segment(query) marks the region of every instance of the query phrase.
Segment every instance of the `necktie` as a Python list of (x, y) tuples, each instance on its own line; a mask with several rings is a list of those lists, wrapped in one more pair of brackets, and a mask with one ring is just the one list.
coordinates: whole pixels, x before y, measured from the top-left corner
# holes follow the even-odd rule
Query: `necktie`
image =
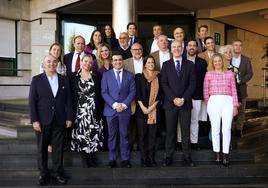
[(178, 60), (176, 60), (176, 64), (177, 62), (176, 66), (176, 70), (178, 75), (180, 75), (181, 68), (180, 65), (180, 61)]
[(130, 46), (132, 46), (133, 42), (133, 37), (130, 37)]
[(78, 54), (75, 67), (75, 72), (77, 72), (80, 68), (80, 53), (76, 53)]
[(120, 89), (121, 84), (120, 79), (120, 75), (121, 71), (116, 71), (117, 75), (116, 76), (117, 83)]

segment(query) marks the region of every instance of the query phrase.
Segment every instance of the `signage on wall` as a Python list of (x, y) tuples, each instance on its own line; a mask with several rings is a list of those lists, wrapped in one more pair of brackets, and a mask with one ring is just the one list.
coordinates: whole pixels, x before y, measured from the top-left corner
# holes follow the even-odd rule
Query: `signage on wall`
[(220, 45), (221, 38), (221, 34), (220, 33), (216, 33), (215, 31), (214, 36), (215, 45)]

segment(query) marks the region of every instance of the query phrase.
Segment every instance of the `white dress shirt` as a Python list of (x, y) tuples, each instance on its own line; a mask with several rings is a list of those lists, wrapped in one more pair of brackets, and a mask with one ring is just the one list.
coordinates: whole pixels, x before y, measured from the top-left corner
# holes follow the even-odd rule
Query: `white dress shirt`
[(237, 67), (238, 68), (239, 68), (241, 61), (241, 55), (237, 56), (239, 57), (234, 57), (233, 55), (232, 60), (232, 62), (231, 62), (233, 66)]
[[(72, 63), (72, 72), (75, 72), (76, 61), (78, 57), (78, 53), (79, 52), (75, 51), (73, 56)], [(80, 61), (84, 55), (84, 52), (80, 53)]]
[(58, 76), (56, 72), (52, 77), (47, 75), (46, 73), (46, 75), (49, 82), (49, 84), (50, 86), (54, 97), (56, 97), (56, 96), (58, 89), (59, 86), (58, 81)]
[(196, 55), (192, 56), (189, 56), (187, 53), (187, 60), (189, 60), (193, 62), (194, 65), (195, 63)]
[(160, 69), (161, 69), (164, 62), (169, 60), (170, 59), (170, 55), (169, 50), (164, 51), (164, 52), (159, 50), (159, 55), (160, 65)]
[(143, 71), (143, 58), (141, 58), (138, 60), (137, 60), (133, 58), (133, 61), (135, 74), (142, 73)]
[[(122, 84), (123, 70), (123, 68), (122, 68), (119, 70), (113, 68), (114, 73), (116, 78), (117, 78), (117, 72), (120, 71), (121, 71), (119, 74), (120, 79), (120, 83)], [(114, 104), (113, 102), (112, 108), (115, 109), (116, 109), (116, 107), (118, 103), (119, 102), (115, 102)], [(126, 106), (123, 102), (122, 104), (125, 109), (127, 109), (127, 104)]]
[(154, 38), (153, 43), (152, 41), (151, 49), (150, 53), (152, 53), (159, 50), (158, 43), (157, 45), (158, 40)]

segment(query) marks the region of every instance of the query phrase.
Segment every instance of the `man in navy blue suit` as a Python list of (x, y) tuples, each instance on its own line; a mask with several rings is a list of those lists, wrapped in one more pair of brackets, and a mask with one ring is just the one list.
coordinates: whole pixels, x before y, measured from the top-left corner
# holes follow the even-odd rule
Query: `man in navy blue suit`
[(133, 74), (123, 69), (123, 59), (122, 55), (118, 52), (113, 52), (112, 59), (113, 69), (108, 71), (103, 74), (102, 83), (102, 95), (105, 102), (104, 111), (103, 113), (107, 120), (109, 139), (108, 137), (109, 157), (109, 165), (112, 169), (117, 166), (116, 159), (118, 144), (118, 140), (120, 140), (120, 149), (122, 162), (121, 166), (129, 168), (131, 167), (130, 161), (130, 153), (128, 139), (128, 129), (131, 113), (131, 103), (135, 97), (136, 89), (135, 82)]
[(191, 158), (190, 149), (190, 126), (192, 103), (192, 95), (195, 89), (196, 85), (196, 81), (195, 77), (194, 66), (192, 62), (182, 57), (182, 43), (178, 41), (173, 41), (171, 45), (171, 49), (173, 57), (169, 60), (163, 63), (161, 71), (161, 80), (162, 88), (164, 93), (163, 108), (165, 109), (166, 125), (166, 132), (165, 155), (165, 159), (162, 166), (170, 166), (172, 165), (174, 150), (175, 152), (176, 139), (176, 135), (178, 123), (180, 123), (181, 127), (182, 138), (183, 164), (189, 166), (195, 166), (195, 165)]
[(80, 35), (77, 36), (76, 35), (73, 41), (73, 45), (75, 49), (75, 51), (73, 52), (67, 53), (69, 54), (64, 55), (64, 64), (66, 65), (67, 73), (68, 76), (71, 75), (72, 72), (77, 72), (80, 67), (80, 61), (84, 54), (84, 50), (86, 46), (85, 45), (85, 38)]
[(40, 173), (38, 184), (43, 185), (47, 183), (49, 174), (47, 162), (48, 158), (48, 145), (50, 142), (53, 148), (52, 157), (52, 162), (53, 166), (51, 176), (60, 184), (66, 184), (66, 179), (62, 176), (63, 170), (63, 145), (66, 127), (70, 127), (72, 124), (72, 101), (68, 78), (56, 73), (57, 61), (55, 57), (49, 55), (44, 58), (44, 67), (45, 72), (33, 77), (32, 79), (29, 96), (29, 105), (30, 119), (37, 136), (38, 154), (38, 166)]

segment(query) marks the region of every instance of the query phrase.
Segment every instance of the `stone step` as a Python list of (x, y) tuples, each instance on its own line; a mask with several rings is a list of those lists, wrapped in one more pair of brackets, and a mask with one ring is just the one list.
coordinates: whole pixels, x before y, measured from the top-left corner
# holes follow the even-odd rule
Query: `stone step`
[[(221, 167), (214, 165), (202, 165), (192, 168), (179, 166), (167, 167), (146, 168), (134, 167), (130, 169), (122, 168), (117, 168), (113, 169), (105, 167), (101, 168), (90, 168), (66, 167), (65, 170), (66, 175), (69, 179), (67, 187), (90, 186), (88, 185), (95, 186), (109, 187), (111, 186), (124, 187), (139, 186), (150, 187), (162, 186), (177, 187), (184, 186), (189, 187), (193, 185), (208, 185), (212, 186), (219, 185), (225, 185), (222, 187), (229, 187), (229, 185), (239, 185), (242, 187), (248, 187), (244, 184), (263, 185), (261, 186), (268, 185), (268, 165), (246, 165), (234, 164), (227, 167)], [(26, 186), (35, 186), (38, 174), (38, 170), (29, 170), (0, 170), (0, 181), (2, 186), (13, 186), (17, 185)]]
[[(14, 169), (27, 167), (28, 168), (32, 168), (36, 166), (37, 162), (37, 151), (34, 153), (1, 153), (0, 158), (0, 169)], [(234, 150), (230, 152), (230, 160), (232, 163), (247, 164), (253, 164), (255, 161), (255, 155), (253, 152), (245, 150)], [(200, 150), (198, 151), (192, 151), (192, 159), (198, 164), (214, 164), (214, 160), (215, 158), (214, 153), (210, 150)], [(65, 166), (75, 167), (82, 166), (81, 157), (80, 153), (74, 152), (64, 152), (64, 160)], [(109, 161), (108, 156), (108, 152), (97, 152), (95, 156), (96, 162), (99, 166), (107, 166)], [(140, 166), (140, 152), (134, 151), (131, 154), (131, 162), (133, 165)], [(173, 157), (174, 163), (181, 163), (183, 158), (182, 152), (175, 152)], [(160, 165), (163, 160), (164, 156), (164, 151), (158, 151), (155, 158)], [(51, 156), (51, 154), (48, 155)]]

